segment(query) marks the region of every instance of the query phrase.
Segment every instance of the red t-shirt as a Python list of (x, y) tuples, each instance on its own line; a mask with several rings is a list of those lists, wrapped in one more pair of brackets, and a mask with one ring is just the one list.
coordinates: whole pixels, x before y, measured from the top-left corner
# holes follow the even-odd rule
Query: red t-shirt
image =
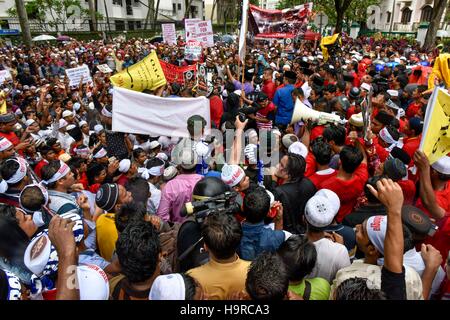
[(209, 99), (210, 101), (210, 113), (211, 121), (215, 124), (216, 128), (220, 128), (220, 122), (224, 111), (223, 108), (223, 103), (219, 96), (214, 96)]
[(315, 172), (315, 173), (308, 177), (311, 180), (318, 190), (322, 188), (322, 184), (329, 179), (336, 176), (337, 175), (337, 171), (331, 168), (330, 168), (323, 170)]
[(376, 152), (378, 155), (381, 162), (385, 162), (388, 157), (390, 153), (382, 146), (378, 143), (378, 139), (376, 143), (374, 143), (376, 151)]
[(319, 126), (315, 126), (311, 131), (310, 137), (310, 141), (312, 141), (321, 136), (322, 136), (325, 129), (325, 126), (321, 125), (317, 125)]
[(84, 189), (87, 190), (89, 188), (88, 183), (88, 181), (87, 176), (85, 172), (84, 171), (81, 175), (81, 179), (80, 177), (79, 182), (80, 183), (82, 184)]
[(14, 132), (4, 133), (5, 132), (0, 132), (0, 137), (2, 137), (6, 138), (15, 146), (17, 146), (20, 142), (20, 140)]
[(447, 214), (444, 218), (438, 221), (437, 225), (439, 229), (437, 231), (432, 237), (428, 237), (425, 241), (425, 243), (430, 244), (438, 250), (441, 254), (443, 259), (442, 266), (445, 265), (450, 248), (450, 214)]
[(413, 158), (414, 154), (418, 149), (420, 144), (421, 136), (420, 134), (419, 136), (411, 138), (405, 138), (404, 140), (404, 144), (402, 149), (411, 157), (411, 160), (410, 165), (413, 165)]
[(275, 94), (276, 88), (276, 87), (273, 81), (269, 80), (266, 80), (263, 85), (261, 91), (267, 95), (269, 100), (272, 101)]
[(101, 185), (102, 184), (97, 183), (95, 184), (94, 184), (88, 187), (87, 190), (94, 194), (96, 194), (99, 189)]
[(117, 184), (124, 186), (125, 186), (125, 185), (128, 181), (128, 177), (124, 174), (122, 174), (117, 181)]
[(412, 102), (408, 107), (406, 111), (406, 116), (408, 119), (414, 117), (418, 112), (422, 106), (422, 104), (420, 103)]
[(416, 187), (413, 181), (409, 180), (401, 180), (396, 182), (400, 185), (401, 189), (402, 188), (404, 199), (404, 205), (412, 205), (413, 203), (416, 191)]
[(368, 171), (366, 163), (362, 163), (355, 171), (351, 179), (349, 180), (343, 180), (335, 176), (330, 178), (322, 183), (321, 189), (328, 189), (334, 191), (338, 196), (341, 202), (341, 206), (338, 213), (336, 217), (337, 222), (341, 222), (345, 216), (349, 214), (353, 211), (356, 204), (358, 198), (364, 190), (364, 186), (368, 179)]
[[(434, 191), (436, 200), (438, 205), (446, 211), (446, 213), (450, 213), (450, 182), (447, 182), (446, 187), (442, 190), (438, 191)], [(430, 216), (429, 212), (428, 211), (424, 206), (422, 202), (421, 198), (419, 198), (416, 203), (416, 207), (417, 207), (422, 210)]]
[(308, 177), (312, 175), (316, 172), (317, 167), (316, 161), (314, 155), (310, 152), (308, 152), (308, 153), (305, 160), (306, 160), (306, 163), (305, 176)]
[(35, 166), (34, 171), (39, 178), (43, 178), (41, 176), (42, 172), (42, 168), (48, 164), (48, 161), (44, 159), (43, 159)]

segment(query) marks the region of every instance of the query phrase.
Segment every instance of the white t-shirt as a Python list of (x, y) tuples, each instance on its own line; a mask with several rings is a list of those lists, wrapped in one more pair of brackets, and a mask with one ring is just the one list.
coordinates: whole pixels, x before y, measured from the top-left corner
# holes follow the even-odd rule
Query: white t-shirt
[(313, 270), (306, 278), (314, 278), (319, 277), (325, 279), (331, 283), (335, 277), (337, 272), (341, 269), (346, 267), (350, 265), (350, 259), (348, 253), (348, 251), (345, 246), (334, 242), (326, 238), (324, 238), (314, 242), (316, 248), (317, 254), (317, 259), (316, 264)]

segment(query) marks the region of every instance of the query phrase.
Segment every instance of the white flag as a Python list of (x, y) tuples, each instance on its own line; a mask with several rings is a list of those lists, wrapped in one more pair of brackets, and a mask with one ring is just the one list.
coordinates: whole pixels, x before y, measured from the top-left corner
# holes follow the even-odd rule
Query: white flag
[(119, 87), (115, 87), (113, 93), (112, 131), (129, 133), (158, 135), (182, 137), (188, 137), (187, 124), (187, 119), (193, 115), (200, 115), (206, 120), (207, 124), (205, 130), (205, 134), (209, 134), (210, 122), (210, 114), (209, 101), (206, 97), (190, 98), (164, 98), (152, 95), (134, 91)]
[(239, 56), (242, 63), (243, 64), (244, 64), (245, 54), (246, 49), (245, 42), (246, 37), (248, 28), (248, 16), (249, 4), (249, 0), (243, 0), (242, 12), (241, 25), (239, 41)]

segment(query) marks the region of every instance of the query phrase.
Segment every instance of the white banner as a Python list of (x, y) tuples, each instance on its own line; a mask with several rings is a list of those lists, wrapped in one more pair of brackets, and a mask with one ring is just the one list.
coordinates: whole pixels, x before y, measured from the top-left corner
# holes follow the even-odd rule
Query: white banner
[(163, 42), (168, 44), (169, 45), (173, 45), (177, 43), (177, 41), (176, 30), (174, 22), (169, 24), (162, 24)]
[(12, 79), (11, 75), (9, 71), (10, 70), (1, 70), (0, 73), (0, 84), (4, 84), (2, 83), (7, 79)]
[(66, 69), (66, 74), (70, 81), (69, 86), (78, 86), (82, 76), (83, 78), (83, 84), (92, 81), (90, 71), (87, 65), (82, 65), (84, 66), (68, 69)]
[(106, 64), (101, 64), (103, 65), (98, 65), (97, 68), (100, 72), (105, 73), (111, 73), (113, 72), (111, 68)]
[(164, 98), (116, 87), (113, 93), (113, 103), (112, 130), (114, 131), (137, 134), (143, 134), (185, 137), (189, 136), (187, 129), (187, 119), (193, 115), (200, 115), (208, 122), (204, 132), (208, 135), (210, 126), (210, 114), (209, 101), (206, 97), (190, 98)]
[(193, 40), (198, 41), (201, 43), (203, 47), (210, 47), (214, 46), (213, 32), (212, 25), (210, 20), (203, 21), (198, 19), (185, 19), (186, 38), (186, 42), (193, 41)]

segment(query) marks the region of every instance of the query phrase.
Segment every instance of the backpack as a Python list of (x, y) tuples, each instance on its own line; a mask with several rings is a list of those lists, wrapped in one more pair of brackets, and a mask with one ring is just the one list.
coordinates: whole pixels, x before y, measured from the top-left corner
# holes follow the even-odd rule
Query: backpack
[(181, 224), (179, 223), (175, 223), (170, 227), (170, 231), (162, 232), (159, 235), (160, 242), (163, 259), (160, 266), (161, 268), (161, 274), (167, 274), (174, 273), (178, 272), (177, 259), (177, 238), (178, 234)]

